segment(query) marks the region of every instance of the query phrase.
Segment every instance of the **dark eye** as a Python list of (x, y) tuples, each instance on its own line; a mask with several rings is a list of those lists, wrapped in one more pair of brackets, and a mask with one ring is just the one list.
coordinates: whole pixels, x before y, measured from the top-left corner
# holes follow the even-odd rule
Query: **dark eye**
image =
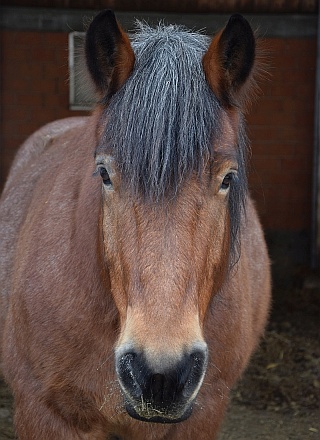
[(106, 169), (107, 168), (101, 167), (100, 166), (99, 171), (100, 175), (103, 181), (104, 185), (112, 185), (112, 183), (109, 175)]
[(220, 188), (224, 190), (228, 189), (230, 185), (233, 178), (233, 173), (228, 173), (224, 178), (221, 184), (221, 186)]

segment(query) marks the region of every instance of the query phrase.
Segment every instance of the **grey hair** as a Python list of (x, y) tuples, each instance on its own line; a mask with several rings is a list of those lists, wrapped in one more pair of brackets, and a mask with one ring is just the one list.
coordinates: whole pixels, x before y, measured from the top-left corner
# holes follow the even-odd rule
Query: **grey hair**
[(165, 26), (161, 24), (155, 29), (139, 22), (139, 32), (132, 37), (132, 45), (136, 59), (133, 72), (121, 89), (112, 97), (106, 108), (103, 116), (106, 122), (103, 142), (99, 149), (108, 149), (114, 157), (117, 165), (126, 184), (132, 191), (138, 192), (150, 200), (157, 201), (165, 196), (177, 194), (180, 186), (192, 172), (200, 173), (207, 161), (212, 157), (213, 143), (219, 136), (221, 106), (206, 81), (202, 65), (202, 58), (209, 45), (208, 37), (175, 25)]
[[(196, 172), (201, 176), (201, 172), (208, 161), (214, 160), (214, 144), (219, 142), (222, 135), (221, 117), (224, 110), (206, 81), (202, 65), (202, 58), (209, 45), (209, 37), (172, 25), (166, 27), (160, 24), (156, 30), (139, 22), (139, 31), (133, 38), (132, 45), (136, 58), (134, 70), (122, 88), (111, 98), (102, 116), (105, 122), (105, 129), (102, 141), (96, 152), (107, 152), (113, 154), (126, 187), (136, 195), (140, 194), (149, 201), (157, 202), (168, 196), (174, 196), (191, 173)], [(230, 249), (229, 262), (231, 268), (240, 257), (241, 247), (239, 232), (244, 219), (247, 193), (246, 166), (248, 147), (244, 118), (241, 114), (237, 142), (235, 146), (235, 157), (238, 163), (238, 174), (233, 180), (229, 194), (230, 236)]]

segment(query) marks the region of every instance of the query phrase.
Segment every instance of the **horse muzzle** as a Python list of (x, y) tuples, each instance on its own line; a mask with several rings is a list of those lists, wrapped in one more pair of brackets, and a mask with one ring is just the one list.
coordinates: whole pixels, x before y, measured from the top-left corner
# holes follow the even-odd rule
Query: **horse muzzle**
[(207, 365), (207, 348), (205, 343), (197, 345), (196, 349), (183, 355), (177, 362), (159, 359), (157, 363), (148, 362), (144, 354), (131, 350), (122, 351), (116, 355), (116, 369), (120, 385), (124, 395), (126, 410), (131, 417), (143, 421), (161, 423), (175, 423), (185, 420), (191, 415), (193, 403), (201, 386)]

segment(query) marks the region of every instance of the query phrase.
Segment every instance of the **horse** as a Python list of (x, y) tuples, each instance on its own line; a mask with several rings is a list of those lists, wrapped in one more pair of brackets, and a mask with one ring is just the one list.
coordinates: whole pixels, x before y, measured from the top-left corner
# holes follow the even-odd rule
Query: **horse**
[(215, 439), (227, 406), (230, 390), (243, 371), (264, 330), (269, 312), (270, 292), (270, 263), (262, 230), (254, 204), (249, 195), (246, 173), (249, 143), (246, 134), (245, 113), (254, 93), (258, 66), (258, 45), (250, 24), (239, 14), (232, 15), (224, 28), (212, 38), (176, 25), (159, 24), (155, 29), (142, 22), (130, 37), (121, 27), (112, 11), (101, 11), (87, 28), (84, 50), (87, 68), (97, 92), (97, 105), (90, 116), (69, 118), (50, 123), (36, 131), (22, 146), (15, 159), (1, 198), (1, 298), (2, 370), (14, 396), (14, 423), (18, 439), (119, 440), (166, 440)]

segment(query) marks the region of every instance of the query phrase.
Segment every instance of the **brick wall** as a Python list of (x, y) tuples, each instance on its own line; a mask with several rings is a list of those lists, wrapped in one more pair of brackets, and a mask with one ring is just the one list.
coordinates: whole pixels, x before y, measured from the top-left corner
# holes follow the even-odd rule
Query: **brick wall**
[(252, 165), (250, 177), (252, 192), (257, 203), (263, 224), (266, 229), (287, 230), (309, 230), (311, 226), (311, 209), (314, 109), (315, 78), (316, 60), (316, 39), (268, 39), (267, 43), (271, 54), (270, 62), (271, 66), (269, 80), (263, 83), (263, 96), (254, 106), (248, 118), (249, 132), (252, 142)]
[[(313, 127), (316, 45), (315, 39), (270, 39), (266, 41), (271, 55), (270, 79), (262, 83), (262, 95), (252, 109), (248, 119), (250, 137), (252, 141), (252, 158), (250, 174), (250, 185), (259, 210), (264, 227), (271, 230), (290, 230), (295, 231), (310, 230), (311, 214)], [(31, 32), (5, 31), (1, 32), (2, 55), (1, 80), (1, 143), (0, 170), (2, 184), (17, 147), (25, 138), (40, 126), (55, 119), (84, 113), (68, 110), (68, 33)]]
[(8, 31), (1, 31), (2, 54), (1, 71), (1, 141), (0, 164), (0, 184), (2, 185), (17, 148), (31, 133), (44, 124), (59, 118), (84, 114), (84, 112), (73, 112), (69, 110), (68, 63), (68, 33), (62, 33)]

